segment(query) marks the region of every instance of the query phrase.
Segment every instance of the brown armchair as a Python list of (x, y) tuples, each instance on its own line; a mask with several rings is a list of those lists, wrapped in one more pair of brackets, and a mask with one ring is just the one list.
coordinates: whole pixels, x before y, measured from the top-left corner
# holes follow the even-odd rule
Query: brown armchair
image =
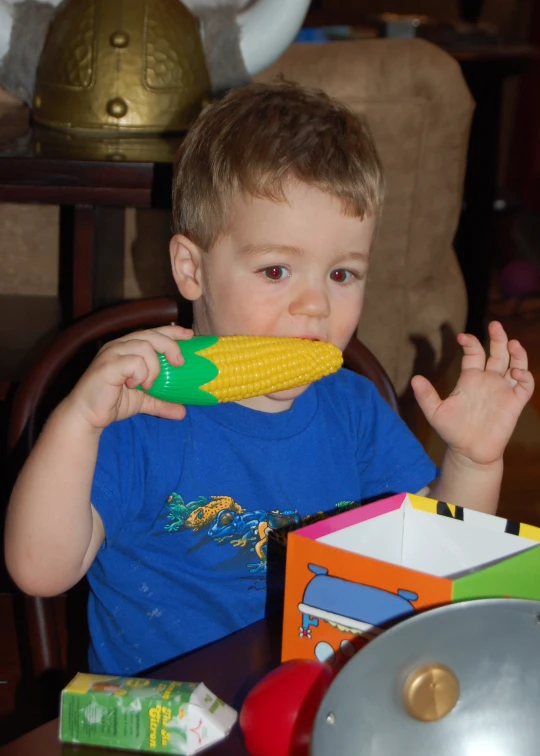
[(366, 303), (358, 331), (359, 338), (376, 354), (388, 373), (399, 395), (406, 391), (417, 355), (417, 344), (424, 341), (436, 365), (442, 356), (443, 330), (457, 332), (464, 327), (466, 316), (466, 293), (453, 245), (461, 208), (469, 132), (474, 105), (457, 63), (441, 49), (423, 40), (376, 39), (315, 44), (293, 44), (270, 69), (257, 77), (261, 80), (268, 80), (279, 74), (308, 85), (319, 87), (365, 116), (381, 156), (387, 179), (387, 195), (367, 283)]

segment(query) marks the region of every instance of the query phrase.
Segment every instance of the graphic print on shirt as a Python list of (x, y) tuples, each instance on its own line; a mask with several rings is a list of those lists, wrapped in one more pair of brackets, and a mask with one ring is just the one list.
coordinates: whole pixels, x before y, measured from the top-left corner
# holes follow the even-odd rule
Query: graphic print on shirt
[[(167, 524), (163, 525), (165, 532), (173, 534), (188, 531), (195, 535), (201, 533), (211, 541), (221, 545), (228, 545), (246, 555), (246, 570), (253, 575), (267, 572), (267, 546), (270, 533), (280, 542), (284, 543), (288, 532), (326, 517), (328, 513), (321, 512), (302, 518), (297, 510), (279, 510), (247, 509), (227, 495), (199, 496), (195, 501), (185, 502), (180, 494), (173, 492), (165, 502)], [(335, 511), (343, 511), (356, 505), (354, 501), (340, 501), (335, 506)]]

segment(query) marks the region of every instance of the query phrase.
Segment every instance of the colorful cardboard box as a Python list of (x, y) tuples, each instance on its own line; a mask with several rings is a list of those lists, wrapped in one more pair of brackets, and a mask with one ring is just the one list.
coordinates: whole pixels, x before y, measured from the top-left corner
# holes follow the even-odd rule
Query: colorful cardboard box
[(236, 720), (236, 712), (213, 694), (203, 684), (78, 673), (61, 693), (59, 737), (62, 742), (189, 756), (202, 750), (226, 737)]
[(540, 600), (540, 529), (411, 494), (400, 494), (319, 521), (290, 533), (287, 543), (282, 661), (299, 658), (317, 659), (340, 665), (359, 648), (393, 624), (419, 611), (456, 601), (478, 598), (510, 597)]

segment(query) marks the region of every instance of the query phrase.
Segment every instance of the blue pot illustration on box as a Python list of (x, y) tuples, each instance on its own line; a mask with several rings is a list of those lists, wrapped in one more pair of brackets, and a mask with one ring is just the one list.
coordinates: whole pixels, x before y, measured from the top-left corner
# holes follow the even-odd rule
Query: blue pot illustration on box
[(308, 569), (315, 574), (305, 588), (302, 602), (297, 606), (302, 614), (301, 636), (311, 638), (311, 627), (319, 625), (319, 620), (323, 620), (336, 627), (345, 631), (364, 636), (371, 639), (381, 633), (388, 625), (397, 620), (404, 619), (415, 613), (415, 609), (411, 602), (419, 599), (416, 593), (401, 589), (394, 593), (361, 583), (343, 579), (329, 575), (327, 568), (309, 564)]

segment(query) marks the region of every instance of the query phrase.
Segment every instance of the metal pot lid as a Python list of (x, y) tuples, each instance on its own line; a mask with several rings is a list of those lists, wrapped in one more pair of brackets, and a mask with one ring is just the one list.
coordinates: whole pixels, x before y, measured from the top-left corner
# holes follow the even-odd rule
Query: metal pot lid
[(311, 756), (402, 756), (407, 753), (416, 756), (523, 756), (540, 752), (540, 602), (514, 599), (485, 599), (452, 604), (425, 612), (403, 621), (368, 644), (343, 667), (328, 690), (318, 711), (312, 737)]

